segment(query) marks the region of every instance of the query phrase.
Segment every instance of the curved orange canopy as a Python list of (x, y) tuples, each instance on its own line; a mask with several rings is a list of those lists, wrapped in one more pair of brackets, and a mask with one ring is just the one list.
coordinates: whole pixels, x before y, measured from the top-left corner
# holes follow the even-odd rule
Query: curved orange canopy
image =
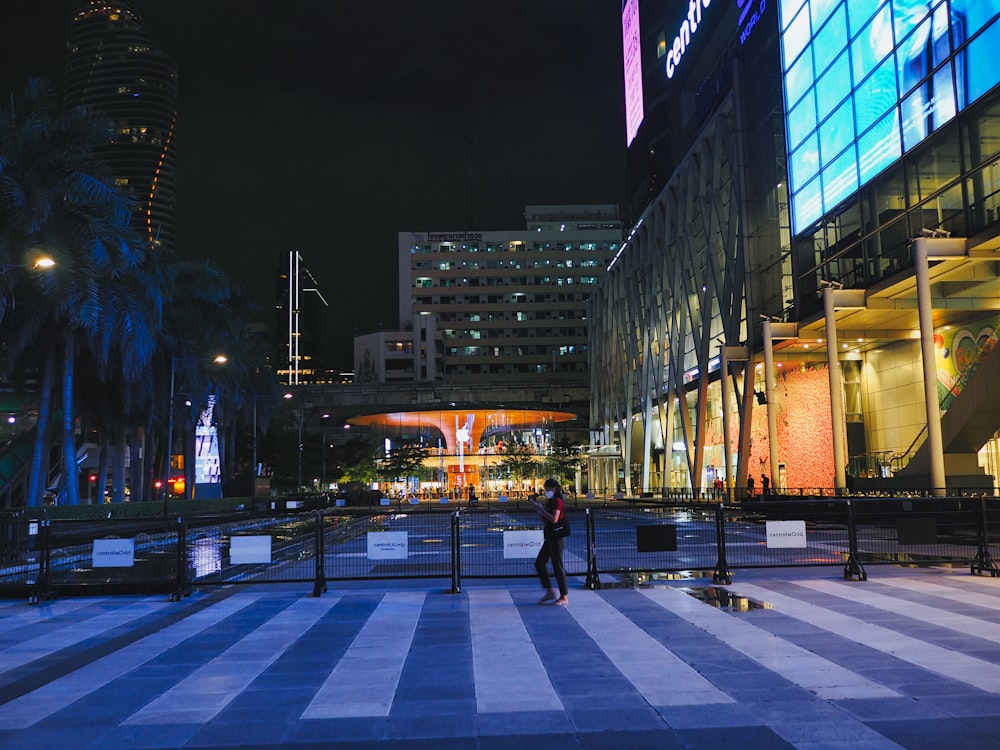
[(455, 409), (385, 413), (355, 417), (347, 420), (350, 424), (361, 426), (435, 427), (443, 434), (448, 451), (455, 452), (459, 435), (466, 437), (463, 430), (468, 430), (468, 443), (470, 452), (476, 452), (485, 430), (514, 430), (554, 423), (570, 421), (576, 418), (575, 414), (561, 411), (528, 409)]

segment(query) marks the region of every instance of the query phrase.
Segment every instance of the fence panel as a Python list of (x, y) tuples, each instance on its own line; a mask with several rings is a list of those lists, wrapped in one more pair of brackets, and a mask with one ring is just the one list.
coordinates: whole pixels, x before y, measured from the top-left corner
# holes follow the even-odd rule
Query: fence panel
[(451, 548), (451, 528), (454, 512), (446, 510), (422, 510), (411, 512), (393, 512), (374, 513), (343, 510), (324, 515), (324, 569), (327, 580), (449, 577), (452, 573)]
[(614, 509), (594, 509), (594, 551), (597, 572), (622, 573), (634, 570), (656, 572), (713, 569), (718, 559), (715, 520), (715, 505), (692, 504), (667, 507), (638, 507)]
[[(853, 500), (858, 532), (858, 557), (865, 564), (883, 563), (954, 564), (968, 565), (976, 558), (979, 548), (982, 518), (980, 498), (962, 498), (864, 499)], [(986, 501), (996, 508), (996, 498)]]
[(176, 524), (160, 519), (103, 519), (98, 521), (90, 520), (53, 520), (49, 524), (46, 582), (49, 593), (72, 589), (110, 591), (171, 591), (176, 586), (178, 562), (178, 536)]
[[(535, 577), (534, 561), (541, 547), (543, 523), (534, 510), (495, 507), (460, 514), (460, 552), (461, 574), (462, 578)], [(567, 576), (581, 576), (587, 574), (586, 512), (567, 508), (566, 513), (571, 532), (564, 542), (563, 561)]]
[(188, 530), (186, 543), (187, 581), (192, 584), (215, 584), (227, 582), (258, 583), (313, 582), (316, 578), (317, 526), (323, 522), (319, 513), (301, 513), (292, 515), (283, 514), (254, 517), (202, 525)]
[(726, 553), (729, 568), (831, 565), (844, 564), (849, 554), (848, 515), (847, 504), (844, 500), (812, 501), (783, 500), (779, 501), (754, 501), (743, 505), (724, 508)]
[(11, 516), (0, 518), (0, 595), (12, 597), (21, 596), (33, 596), (39, 585), (40, 569), (44, 551), (44, 530), (39, 520)]

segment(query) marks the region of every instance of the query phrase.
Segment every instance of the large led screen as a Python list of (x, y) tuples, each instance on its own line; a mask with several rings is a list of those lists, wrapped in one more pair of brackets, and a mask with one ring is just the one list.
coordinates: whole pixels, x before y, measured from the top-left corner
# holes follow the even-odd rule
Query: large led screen
[(995, 61), (1000, 44), (1000, 0), (780, 0), (781, 45), (793, 233), (802, 232), (961, 111), (1000, 82), (1000, 66)]
[(622, 21), (625, 103), (626, 115), (626, 147), (630, 146), (636, 135), (644, 117), (641, 56), (640, 51), (640, 27), (638, 11), (638, 0), (623, 0)]

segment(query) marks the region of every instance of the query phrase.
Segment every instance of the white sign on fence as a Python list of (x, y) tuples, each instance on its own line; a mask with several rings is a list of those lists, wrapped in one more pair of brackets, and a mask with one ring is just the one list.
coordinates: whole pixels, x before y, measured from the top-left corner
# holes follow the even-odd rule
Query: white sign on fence
[(766, 521), (767, 548), (803, 548), (807, 546), (805, 521)]
[(367, 556), (369, 560), (408, 559), (408, 532), (368, 532), (367, 537)]
[(93, 539), (92, 558), (92, 568), (121, 567), (134, 567), (134, 539)]
[(504, 545), (504, 559), (531, 558), (536, 557), (544, 541), (542, 530), (518, 530), (516, 531), (504, 531), (503, 535)]
[(230, 537), (230, 564), (243, 564), (272, 563), (272, 538), (268, 535), (238, 535)]

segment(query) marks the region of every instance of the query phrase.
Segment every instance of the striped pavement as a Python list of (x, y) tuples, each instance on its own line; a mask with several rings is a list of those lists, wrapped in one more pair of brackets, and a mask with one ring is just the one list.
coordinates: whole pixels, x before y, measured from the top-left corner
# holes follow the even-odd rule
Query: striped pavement
[(732, 585), (715, 588), (755, 604), (745, 611), (718, 608), (703, 600), (708, 583), (697, 578), (649, 588), (571, 589), (569, 607), (539, 606), (537, 584), (524, 580), (468, 582), (462, 594), (447, 593), (437, 581), (334, 583), (317, 599), (292, 586), (236, 586), (204, 590), (176, 604), (159, 597), (91, 597), (41, 603), (0, 602), (0, 748), (445, 748), (797, 748), (801, 750), (1000, 749), (1000, 579), (970, 576), (965, 570), (879, 568), (864, 583), (839, 580), (829, 569), (737, 571)]

